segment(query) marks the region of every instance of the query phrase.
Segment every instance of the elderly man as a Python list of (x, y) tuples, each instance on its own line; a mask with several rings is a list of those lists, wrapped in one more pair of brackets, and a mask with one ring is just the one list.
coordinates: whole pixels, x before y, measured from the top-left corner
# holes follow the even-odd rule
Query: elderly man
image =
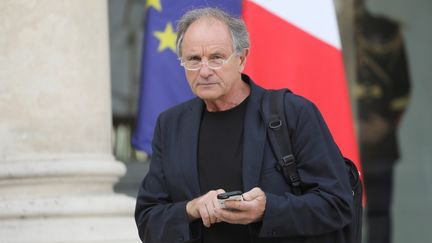
[[(285, 101), (288, 127), (291, 133), (294, 152), (298, 161), (298, 169), (305, 187), (303, 195), (295, 196), (281, 174), (276, 168), (277, 161), (266, 138), (266, 126), (260, 114), (260, 103), (265, 90), (254, 84), (250, 78), (242, 73), (249, 51), (248, 33), (243, 22), (218, 9), (206, 8), (188, 11), (178, 22), (177, 50), (181, 64), (185, 69), (186, 76), (193, 93), (198, 97), (163, 112), (158, 119), (153, 142), (153, 154), (149, 172), (144, 179), (138, 194), (135, 216), (140, 237), (145, 242), (311, 242), (345, 242), (341, 229), (350, 222), (352, 197), (343, 159), (316, 107), (304, 98), (291, 94), (286, 94)], [(244, 191), (241, 201), (226, 201), (223, 209), (216, 198), (218, 194), (236, 190)]]

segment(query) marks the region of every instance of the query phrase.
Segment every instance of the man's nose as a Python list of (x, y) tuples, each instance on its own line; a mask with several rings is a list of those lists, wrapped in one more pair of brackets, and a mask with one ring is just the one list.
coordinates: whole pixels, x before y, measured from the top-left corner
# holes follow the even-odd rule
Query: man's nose
[(205, 78), (210, 76), (213, 72), (213, 70), (209, 68), (208, 64), (207, 62), (203, 62), (201, 65), (201, 69), (200, 67), (199, 72), (200, 76), (205, 77)]

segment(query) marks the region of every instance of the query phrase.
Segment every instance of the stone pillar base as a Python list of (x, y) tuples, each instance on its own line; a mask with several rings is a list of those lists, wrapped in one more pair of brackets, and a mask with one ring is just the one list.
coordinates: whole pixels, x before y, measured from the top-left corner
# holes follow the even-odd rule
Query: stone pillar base
[[(135, 200), (125, 195), (113, 193), (112, 186), (125, 171), (124, 165), (114, 160), (113, 156), (95, 156), (83, 155), (79, 156), (51, 155), (51, 158), (27, 159), (23, 157), (13, 159), (9, 158), (0, 162), (0, 243), (19, 243), (30, 242), (34, 243), (69, 242), (106, 242), (127, 243), (138, 242), (138, 235), (133, 216)], [(28, 158), (38, 158), (34, 154)]]
[(17, 219), (1, 220), (0, 233), (1, 237), (0, 242), (5, 243), (49, 243), (53, 242), (60, 243), (133, 243), (138, 243), (136, 227), (130, 217), (120, 216), (91, 217), (89, 216), (77, 216), (75, 217), (41, 218), (35, 218), (23, 220)]

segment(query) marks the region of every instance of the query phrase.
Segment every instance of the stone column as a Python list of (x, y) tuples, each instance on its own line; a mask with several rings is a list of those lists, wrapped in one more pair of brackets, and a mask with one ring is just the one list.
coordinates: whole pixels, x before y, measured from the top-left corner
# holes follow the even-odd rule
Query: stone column
[(117, 242), (138, 242), (136, 228), (133, 220), (134, 198), (113, 193), (113, 185), (125, 171), (124, 165), (114, 160), (111, 150), (111, 113), (108, 41), (107, 2), (103, 0), (1, 0), (0, 5), (0, 242)]

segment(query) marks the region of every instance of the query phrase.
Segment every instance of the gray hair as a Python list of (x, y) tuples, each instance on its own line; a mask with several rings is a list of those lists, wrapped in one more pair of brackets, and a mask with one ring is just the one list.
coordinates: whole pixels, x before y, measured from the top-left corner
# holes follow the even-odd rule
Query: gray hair
[(221, 9), (208, 7), (209, 8), (204, 8), (194, 9), (187, 12), (181, 17), (177, 24), (177, 28), (176, 51), (178, 56), (181, 57), (182, 54), (181, 47), (184, 36), (185, 33), (192, 23), (202, 18), (213, 18), (222, 22), (227, 25), (229, 31), (230, 31), (232, 40), (233, 48), (236, 53), (240, 53), (245, 49), (249, 48), (250, 44), (249, 37), (245, 24), (242, 19), (234, 17), (230, 15)]

